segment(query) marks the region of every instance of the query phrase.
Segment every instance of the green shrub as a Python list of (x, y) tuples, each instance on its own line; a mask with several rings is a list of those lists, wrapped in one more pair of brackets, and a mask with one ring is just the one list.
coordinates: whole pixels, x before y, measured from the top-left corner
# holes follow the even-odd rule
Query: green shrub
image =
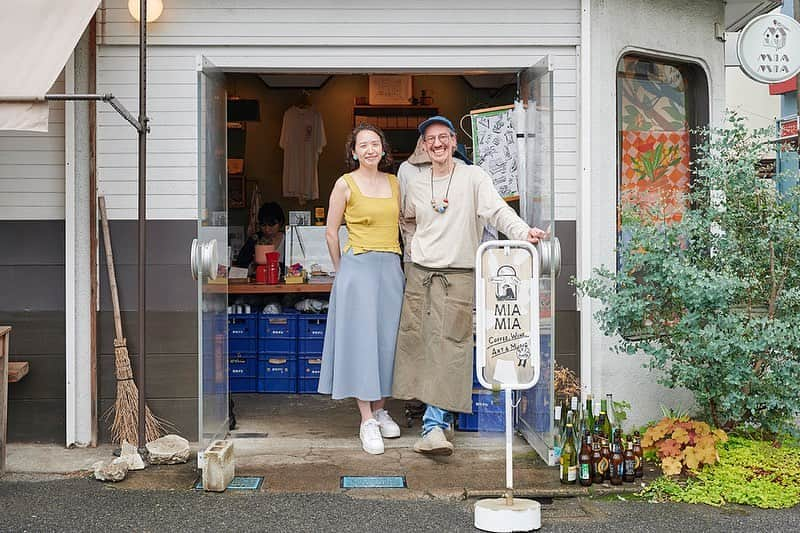
[(725, 128), (705, 131), (706, 142), (697, 148), (698, 157), (687, 210), (679, 222), (654, 213), (624, 213), (626, 240), (619, 249), (620, 268), (615, 272), (607, 268), (596, 269), (592, 278), (576, 284), (579, 292), (601, 300), (604, 305), (595, 315), (604, 334), (617, 337), (616, 350), (622, 353), (647, 355), (649, 367), (662, 371), (661, 384), (692, 390), (697, 404), (714, 426), (722, 428), (755, 427), (774, 433), (791, 430), (800, 407), (800, 216), (794, 206), (800, 205), (797, 188), (781, 196), (772, 181), (759, 178), (755, 169), (764, 149), (764, 133), (747, 132), (741, 119), (731, 114)]

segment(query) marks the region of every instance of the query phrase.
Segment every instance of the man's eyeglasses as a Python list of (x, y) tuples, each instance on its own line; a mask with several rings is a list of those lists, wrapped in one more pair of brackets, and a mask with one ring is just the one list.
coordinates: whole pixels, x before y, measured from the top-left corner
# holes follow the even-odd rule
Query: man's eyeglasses
[(424, 142), (428, 144), (432, 144), (438, 139), (439, 142), (443, 144), (448, 142), (451, 138), (452, 134), (443, 133), (436, 136), (432, 135), (423, 137)]

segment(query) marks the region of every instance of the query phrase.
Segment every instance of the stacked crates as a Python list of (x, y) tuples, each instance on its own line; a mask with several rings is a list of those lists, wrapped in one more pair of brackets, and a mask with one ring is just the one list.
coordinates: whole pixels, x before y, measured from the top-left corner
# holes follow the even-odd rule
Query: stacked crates
[(263, 314), (259, 316), (258, 363), (258, 392), (267, 393), (297, 393), (297, 344), (298, 312), (287, 312), (278, 314)]
[(257, 364), (258, 314), (251, 313), (247, 314), (229, 314), (228, 319), (229, 364), (228, 371), (230, 392), (255, 392), (257, 388), (257, 380), (258, 374)]
[(327, 316), (326, 314), (303, 314), (299, 316), (298, 327), (298, 393), (316, 393), (318, 388)]
[(301, 314), (293, 310), (278, 314), (230, 314), (228, 318), (229, 338), (229, 392), (294, 393), (316, 393), (318, 388), (327, 314)]

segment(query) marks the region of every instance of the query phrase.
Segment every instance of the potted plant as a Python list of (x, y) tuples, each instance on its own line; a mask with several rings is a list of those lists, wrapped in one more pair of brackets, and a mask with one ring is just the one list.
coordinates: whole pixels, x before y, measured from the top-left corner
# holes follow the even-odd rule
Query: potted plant
[(617, 352), (648, 355), (650, 368), (661, 370), (660, 383), (693, 391), (697, 405), (717, 428), (755, 427), (774, 433), (791, 430), (800, 408), (800, 219), (797, 187), (780, 194), (772, 180), (760, 178), (756, 169), (766, 145), (766, 132), (748, 132), (737, 115), (729, 115), (724, 127), (704, 131), (704, 143), (698, 147), (693, 181), (683, 216), (678, 219), (653, 213), (625, 213), (625, 238), (618, 250), (619, 269), (599, 268), (590, 279), (576, 283), (579, 292), (601, 300), (603, 307), (595, 315), (604, 334), (616, 337)]

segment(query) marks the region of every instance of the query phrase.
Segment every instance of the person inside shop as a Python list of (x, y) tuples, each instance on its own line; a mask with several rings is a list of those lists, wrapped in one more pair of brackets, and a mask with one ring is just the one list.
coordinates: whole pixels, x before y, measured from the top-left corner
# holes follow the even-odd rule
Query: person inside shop
[[(330, 297), (318, 391), (335, 399), (355, 398), (361, 417), (359, 436), (363, 450), (371, 454), (384, 453), (384, 438), (400, 437), (400, 428), (385, 408), (385, 401), (391, 394), (396, 341), (403, 295), (404, 278), (401, 266), (399, 235), (400, 192), (397, 178), (387, 172), (392, 162), (386, 137), (380, 129), (370, 124), (360, 124), (348, 136), (345, 152), (348, 171), (335, 182), (330, 198), (327, 221), (326, 242), (336, 274)], [(339, 230), (343, 220), (348, 227), (348, 243), (340, 253)]]
[(487, 173), (478, 166), (457, 164), (454, 160), (456, 145), (456, 131), (451, 121), (443, 116), (434, 116), (422, 122), (418, 128), (431, 164), (428, 171), (410, 175), (404, 184), (401, 215), (403, 231), (413, 226), (413, 238), (408, 238), (411, 262), (406, 264), (406, 281), (396, 350), (392, 396), (401, 399), (417, 399), (426, 404), (421, 437), (413, 446), (415, 452), (432, 455), (451, 455), (454, 449), (449, 437), (454, 412), (471, 413), (473, 339), (474, 269), (475, 256), (485, 225), (491, 225), (510, 238), (535, 243), (547, 235), (544, 230), (529, 227), (499, 195)]
[(255, 257), (256, 250), (273, 251), (280, 253), (279, 263), (284, 263), (284, 255), (285, 219), (284, 212), (280, 205), (275, 202), (266, 202), (259, 208), (258, 215), (259, 230), (248, 239), (237, 256), (236, 266), (248, 268), (252, 262), (262, 264), (266, 261), (266, 257)]

